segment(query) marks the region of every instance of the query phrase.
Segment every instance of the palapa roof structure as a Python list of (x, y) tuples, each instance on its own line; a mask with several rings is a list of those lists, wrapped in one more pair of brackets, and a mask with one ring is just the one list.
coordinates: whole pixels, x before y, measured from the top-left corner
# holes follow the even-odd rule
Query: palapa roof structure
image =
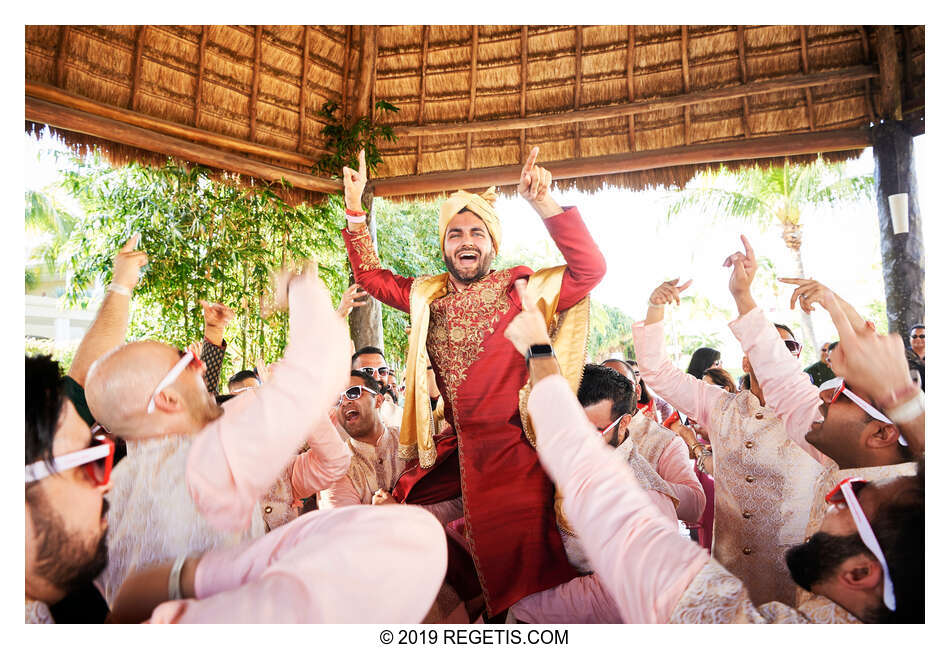
[(379, 143), (384, 161), (370, 187), (376, 196), (412, 197), (495, 184), (510, 193), (528, 149), (537, 145), (558, 186), (643, 188), (656, 185), (680, 186), (709, 163), (739, 165), (781, 156), (810, 159), (820, 152), (833, 159), (856, 156), (870, 142), (869, 125), (884, 118), (912, 120), (919, 133), (924, 129), (924, 26), (152, 26), (26, 26), (26, 125), (48, 124), (71, 144), (101, 146), (113, 162), (159, 162), (170, 156), (270, 182), (283, 177), (295, 187), (294, 199), (311, 200), (340, 188), (340, 180), (315, 176), (310, 168), (327, 149), (318, 112), (326, 101), (337, 102), (350, 120), (373, 113), (371, 107), (381, 99), (399, 107), (396, 113), (376, 112), (372, 118), (394, 127), (398, 141)]

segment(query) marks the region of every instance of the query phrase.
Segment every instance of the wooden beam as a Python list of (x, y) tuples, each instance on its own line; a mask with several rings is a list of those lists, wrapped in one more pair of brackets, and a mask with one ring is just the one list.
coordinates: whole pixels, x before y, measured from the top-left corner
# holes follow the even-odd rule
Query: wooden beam
[(25, 115), (27, 120), (47, 124), (53, 128), (80, 133), (130, 146), (267, 181), (278, 181), (284, 178), (296, 188), (325, 193), (339, 192), (342, 188), (342, 181), (322, 178), (257, 161), (234, 153), (226, 152), (107, 118), (27, 96), (25, 104)]
[[(729, 161), (787, 156), (859, 149), (870, 146), (870, 135), (866, 129), (841, 130), (774, 136), (677, 147), (666, 149), (634, 152), (584, 159), (574, 159), (542, 163), (555, 179), (575, 178), (687, 165), (705, 164)], [(390, 178), (373, 181), (375, 196), (394, 196), (433, 193), (465, 187), (475, 188), (518, 184), (521, 168), (521, 164), (481, 169), (427, 174), (419, 176)]]
[(199, 41), (198, 64), (197, 72), (193, 126), (198, 127), (199, 125), (203, 86), (203, 79), (205, 64), (205, 56), (208, 26), (202, 25)]
[(61, 29), (55, 57), (55, 82), (58, 87), (64, 87), (65, 81), (65, 69), (67, 46), (68, 39), (70, 32), (70, 25), (65, 25)]
[[(583, 26), (578, 24), (575, 28), (575, 77), (574, 100), (574, 111), (580, 108), (582, 75), (583, 63)], [(576, 157), (580, 157), (581, 153), (580, 122), (574, 122), (574, 153)]]
[(351, 65), (350, 58), (350, 54), (352, 39), (353, 26), (347, 25), (345, 28), (345, 39), (343, 63), (343, 75), (341, 95), (342, 95), (341, 103), (342, 116), (346, 117), (347, 113), (349, 93), (348, 88), (349, 73)]
[(372, 115), (372, 88), (376, 62), (378, 27), (373, 25), (362, 25), (361, 30), (361, 44), (360, 77), (357, 84), (356, 105), (356, 113), (357, 117)]
[(258, 95), (260, 79), (261, 46), (262, 36), (262, 25), (257, 25), (255, 29), (255, 49), (251, 93), (249, 103), (249, 118), (250, 124), (249, 141), (256, 141), (256, 107)]
[[(421, 125), (424, 121), (425, 95), (425, 87), (429, 38), (429, 25), (423, 25), (421, 60), (420, 87), (418, 117), (417, 123)], [(416, 174), (419, 173), (420, 160), (422, 153), (422, 144), (423, 136), (417, 136), (416, 156), (414, 168)]]
[[(133, 126), (238, 153), (254, 155), (297, 165), (311, 166), (315, 160), (299, 154), (238, 139), (168, 121), (158, 119), (144, 114), (105, 104), (46, 85), (27, 81), (25, 85), (25, 94), (28, 99), (32, 97)], [(319, 156), (328, 152), (324, 150), (318, 150)]]
[(886, 25), (877, 27), (875, 31), (876, 36), (875, 45), (880, 73), (881, 114), (884, 119), (902, 120), (900, 69), (898, 59), (894, 26)]
[[(634, 77), (636, 37), (634, 24), (628, 27), (628, 40), (626, 69), (627, 81), (628, 101), (632, 103), (636, 100)], [(628, 133), (629, 147), (631, 151), (636, 151), (635, 122), (635, 115), (631, 114), (628, 117)]]
[(300, 91), (299, 98), (299, 122), (297, 151), (302, 151), (305, 137), (306, 111), (306, 105), (308, 96), (307, 89), (309, 76), (310, 64), (309, 48), (310, 26), (305, 24), (303, 35), (302, 65)]
[(906, 25), (900, 27), (901, 40), (903, 46), (902, 50), (903, 54), (903, 72), (901, 88), (902, 88), (902, 104), (909, 104), (915, 97), (915, 88), (913, 84), (912, 52), (909, 34), (909, 29)]
[(871, 66), (862, 65), (831, 71), (824, 71), (808, 75), (794, 75), (777, 79), (759, 80), (731, 87), (696, 91), (681, 95), (644, 100), (604, 107), (575, 110), (555, 114), (539, 115), (523, 118), (512, 118), (459, 123), (399, 126), (394, 128), (395, 135), (402, 137), (422, 134), (427, 136), (507, 130), (557, 125), (580, 121), (590, 121), (671, 109), (702, 103), (735, 99), (747, 96), (853, 81), (859, 81), (877, 76), (877, 71)]
[[(807, 35), (806, 26), (801, 25), (799, 29), (800, 35), (801, 59), (802, 63), (803, 73), (807, 75), (809, 71), (807, 43)], [(814, 111), (812, 93), (810, 88), (804, 88), (806, 100), (808, 125), (810, 131), (815, 131), (815, 126)]]
[[(864, 80), (865, 99), (867, 114), (869, 121), (876, 121), (878, 113), (874, 105), (871, 92), (871, 83), (869, 79)], [(858, 28), (860, 34), (864, 59), (865, 64), (871, 65), (869, 38), (866, 27), (861, 24)]]
[[(736, 35), (738, 51), (740, 77), (742, 84), (748, 83), (748, 75), (745, 46), (745, 37), (744, 33), (745, 27), (739, 24), (736, 29)], [(748, 138), (751, 134), (751, 126), (749, 116), (749, 101), (747, 96), (742, 96), (743, 114), (742, 122), (744, 135)]]
[[(468, 122), (473, 123), (475, 112), (475, 101), (477, 85), (478, 36), (478, 25), (472, 25), (472, 32), (471, 57), (470, 80), (470, 98), (468, 116)], [(472, 132), (468, 130), (467, 134), (465, 154), (465, 170), (471, 169)]]
[[(681, 47), (682, 65), (683, 87), (684, 94), (689, 94), (691, 85), (690, 81), (688, 55), (688, 25), (681, 25), (681, 37), (680, 41)], [(690, 106), (686, 105), (684, 108), (684, 140), (687, 146), (690, 144), (691, 127)]]
[[(520, 97), (520, 118), (526, 117), (526, 98), (527, 76), (527, 62), (528, 58), (527, 45), (527, 38), (528, 26), (523, 25), (521, 35), (521, 71), (520, 78), (521, 82)], [(520, 135), (520, 151), (519, 160), (526, 160), (526, 130), (521, 128)]]
[(129, 108), (134, 111), (138, 109), (138, 93), (140, 85), (144, 36), (148, 27), (147, 25), (142, 25), (137, 28), (133, 62), (133, 74), (130, 98), (129, 104)]

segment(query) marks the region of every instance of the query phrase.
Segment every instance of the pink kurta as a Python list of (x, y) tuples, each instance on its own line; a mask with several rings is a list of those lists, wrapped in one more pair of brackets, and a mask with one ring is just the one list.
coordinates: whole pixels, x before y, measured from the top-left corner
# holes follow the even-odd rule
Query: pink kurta
[(282, 360), (274, 365), (270, 379), (257, 389), (244, 393), (223, 415), (206, 426), (195, 441), (189, 455), (187, 473), (189, 489), (197, 509), (215, 528), (240, 532), (247, 527), (259, 499), (273, 484), (309, 434), (311, 447), (309, 470), (311, 483), (329, 484), (343, 476), (349, 464), (350, 453), (329, 422), (326, 413), (348, 381), (349, 345), (344, 321), (333, 311), (325, 292), (318, 288), (316, 277), (304, 276), (293, 281), (289, 288), (289, 340)]
[(564, 496), (564, 510), (580, 536), (599, 581), (587, 584), (594, 593), (603, 587), (614, 600), (621, 620), (628, 623), (685, 622), (744, 622), (761, 623), (856, 622), (855, 618), (832, 601), (816, 597), (799, 610), (775, 601), (755, 607), (741, 581), (722, 568), (699, 547), (670, 529), (623, 462), (602, 445), (564, 378), (556, 374), (537, 382), (527, 403), (537, 437), (537, 449), (542, 464)]
[(328, 512), (318, 511), (303, 515), (252, 543), (205, 554), (199, 562), (195, 577), (196, 598), (162, 603), (153, 612), (150, 623), (419, 623), (429, 610), (445, 577), (447, 554), (444, 532), (436, 519), (419, 507), (398, 507), (350, 507)]

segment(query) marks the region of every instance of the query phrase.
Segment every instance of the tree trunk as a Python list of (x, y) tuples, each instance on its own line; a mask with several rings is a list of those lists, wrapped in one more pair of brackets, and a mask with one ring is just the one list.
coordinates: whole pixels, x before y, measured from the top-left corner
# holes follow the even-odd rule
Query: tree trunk
[[(356, 349), (368, 346), (373, 346), (384, 350), (383, 343), (383, 334), (381, 312), (381, 304), (374, 298), (368, 296), (365, 306), (354, 308), (349, 317), (350, 334)], [(368, 189), (363, 195), (363, 199), (367, 212), (367, 227), (373, 240), (374, 248), (377, 248), (375, 220), (372, 215), (373, 193)], [(354, 281), (351, 273), (350, 283)]]
[[(887, 120), (871, 127), (875, 164), (874, 177), (877, 200), (883, 274), (889, 332), (900, 334), (906, 340), (910, 325), (924, 322), (925, 309), (924, 298), (924, 283), (925, 279), (923, 238), (917, 198), (917, 185), (914, 164), (912, 135), (902, 122)], [(907, 233), (895, 235), (892, 228), (888, 196), (903, 192), (908, 194), (909, 229)]]

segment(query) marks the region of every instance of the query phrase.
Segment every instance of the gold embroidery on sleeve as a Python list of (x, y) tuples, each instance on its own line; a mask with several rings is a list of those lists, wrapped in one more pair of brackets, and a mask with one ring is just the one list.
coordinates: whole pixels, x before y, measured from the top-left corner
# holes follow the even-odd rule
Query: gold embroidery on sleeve
[(358, 265), (360, 270), (365, 271), (369, 271), (381, 269), (382, 267), (374, 248), (372, 238), (367, 230), (364, 229), (358, 233), (351, 236), (351, 242), (358, 258)]

